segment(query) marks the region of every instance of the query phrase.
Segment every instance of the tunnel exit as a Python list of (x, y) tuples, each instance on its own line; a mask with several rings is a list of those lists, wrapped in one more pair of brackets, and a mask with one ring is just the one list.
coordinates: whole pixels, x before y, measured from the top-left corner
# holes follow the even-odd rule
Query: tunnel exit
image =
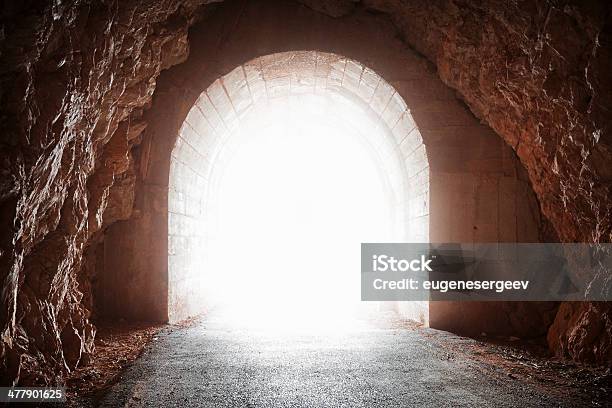
[(273, 101), (250, 113), (221, 149), (212, 168), (203, 224), (206, 236), (202, 250), (202, 300), (207, 306), (229, 310), (236, 323), (264, 325), (269, 328), (337, 329), (346, 325), (360, 312), (376, 310), (377, 304), (360, 304), (360, 242), (391, 242), (401, 239), (404, 233), (401, 227), (401, 180), (393, 180), (386, 159), (401, 169), (401, 160), (391, 152), (384, 159), (376, 149), (376, 144), (383, 145), (387, 136), (374, 118), (358, 105), (345, 98), (309, 94), (300, 98), (283, 98)]
[[(282, 327), (340, 327), (358, 312), (372, 312), (378, 305), (360, 301), (360, 244), (364, 242), (426, 242), (428, 234), (428, 164), (421, 136), (402, 97), (375, 72), (355, 61), (333, 54), (305, 51), (270, 55), (248, 62), (215, 81), (200, 97), (184, 122), (172, 154), (168, 203), (169, 258), (168, 284), (170, 321), (177, 320), (215, 308), (227, 308), (236, 322)], [(428, 310), (417, 301), (402, 310), (405, 316), (425, 323)]]

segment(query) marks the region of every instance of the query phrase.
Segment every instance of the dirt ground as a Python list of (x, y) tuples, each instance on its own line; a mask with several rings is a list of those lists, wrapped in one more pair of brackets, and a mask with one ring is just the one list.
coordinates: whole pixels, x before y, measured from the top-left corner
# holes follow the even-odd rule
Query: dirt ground
[[(526, 341), (515, 338), (481, 336), (477, 338), (464, 338), (445, 332), (428, 329), (421, 329), (422, 334), (435, 344), (447, 351), (449, 358), (459, 355), (469, 360), (481, 363), (487, 369), (512, 379), (516, 379), (557, 398), (573, 402), (581, 406), (604, 407), (612, 406), (612, 369), (608, 367), (597, 367), (582, 365), (569, 361), (552, 358), (543, 338)], [(405, 327), (414, 329), (415, 325), (409, 322), (397, 322), (397, 327)]]
[(96, 350), (95, 356), (87, 366), (81, 367), (71, 373), (66, 380), (67, 402), (68, 407), (94, 406), (96, 401), (113, 385), (120, 379), (121, 374), (133, 361), (137, 359), (148, 344), (158, 339), (157, 334), (166, 327), (165, 325), (137, 324), (102, 322), (98, 324), (95, 342)]

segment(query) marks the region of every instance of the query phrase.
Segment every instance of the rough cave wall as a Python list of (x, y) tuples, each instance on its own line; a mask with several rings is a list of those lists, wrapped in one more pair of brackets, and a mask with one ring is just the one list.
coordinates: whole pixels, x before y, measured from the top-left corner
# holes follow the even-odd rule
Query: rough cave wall
[[(1, 383), (56, 382), (64, 371), (88, 359), (95, 330), (88, 321), (90, 297), (87, 277), (95, 273), (95, 262), (82, 262), (84, 253), (112, 221), (138, 216), (138, 202), (147, 202), (148, 190), (155, 190), (155, 184), (134, 187), (136, 177), (155, 167), (146, 160), (135, 161), (133, 155), (147, 157), (152, 147), (149, 141), (139, 145), (144, 126), (164, 118), (143, 118), (161, 70), (184, 60), (187, 55), (187, 29), (192, 23), (201, 0), (133, 1), (48, 3), (31, 1), (13, 2), (3, 5), (0, 42), (0, 101), (2, 130), (0, 172), (0, 272), (2, 282), (0, 326)], [(388, 0), (338, 1), (308, 0), (304, 4), (338, 18), (360, 8), (389, 14), (403, 39), (437, 65), (439, 76), (459, 93), (477, 116), (486, 122), (514, 148), (524, 164), (545, 215), (563, 241), (609, 242), (611, 232), (610, 161), (610, 133), (611, 79), (610, 8), (603, 0), (578, 6), (570, 2), (445, 0), (411, 1)], [(549, 343), (559, 354), (586, 361), (612, 360), (610, 304), (568, 303), (560, 307), (555, 325), (549, 332)], [(165, 221), (143, 219), (142, 224)], [(137, 243), (143, 249), (147, 240)]]
[(85, 271), (80, 275), (84, 251), (99, 230), (114, 221), (131, 216), (134, 191), (134, 166), (129, 151), (138, 141), (144, 125), (140, 118), (151, 97), (159, 71), (184, 60), (187, 55), (187, 31), (202, 0), (153, 0), (108, 2), (10, 2), (2, 5), (0, 96), (2, 136), (1, 142), (0, 183), (0, 276), (2, 283), (0, 326), (1, 383), (52, 383), (60, 380), (62, 373), (87, 360), (92, 352), (95, 330), (89, 321), (89, 310), (83, 306), (89, 296)]
[[(612, 9), (608, 1), (511, 1), (429, 0), (419, 1), (363, 0), (365, 6), (391, 15), (396, 26), (406, 41), (436, 64), (440, 78), (458, 91), (475, 115), (490, 125), (516, 152), (527, 170), (543, 214), (549, 219), (562, 242), (610, 242), (612, 238), (612, 168), (609, 163), (612, 156), (611, 112), (612, 102)], [(548, 336), (550, 346), (557, 354), (585, 361), (611, 361), (612, 309), (610, 303), (597, 303), (567, 303), (562, 305)], [(609, 283), (610, 275), (602, 278)]]

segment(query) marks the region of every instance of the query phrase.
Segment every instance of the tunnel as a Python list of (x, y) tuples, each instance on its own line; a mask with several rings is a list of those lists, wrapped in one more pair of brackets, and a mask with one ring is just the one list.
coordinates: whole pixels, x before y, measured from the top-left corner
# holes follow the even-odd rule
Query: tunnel
[[(580, 244), (605, 252), (612, 237), (610, 215), (610, 7), (606, 2), (499, 1), (253, 0), (204, 1), (200, 0), (136, 1), (121, 2), (25, 2), (4, 5), (2, 15), (0, 107), (3, 127), (0, 194), (2, 303), (1, 386), (62, 386), (76, 402), (87, 391), (93, 406), (164, 405), (174, 396), (152, 397), (148, 377), (160, 367), (168, 367), (165, 382), (177, 385), (176, 393), (200, 392), (186, 406), (280, 406), (289, 399), (299, 406), (348, 406), (441, 405), (425, 391), (442, 378), (457, 376), (457, 388), (447, 387), (439, 398), (479, 406), (559, 406), (559, 395), (528, 383), (533, 380), (570, 390), (564, 403), (575, 406), (608, 399), (612, 328), (609, 299), (514, 301), (433, 299), (364, 302), (359, 292), (360, 244), (390, 242), (430, 245)], [(110, 354), (132, 347), (131, 366), (114, 367), (106, 396), (81, 389)], [(277, 328), (296, 327), (298, 335), (228, 325), (216, 305), (231, 304), (244, 324), (262, 318)], [(349, 299), (376, 329), (364, 329), (362, 320), (348, 333), (313, 334), (324, 319), (336, 330), (348, 322)], [(503, 369), (511, 370), (503, 390), (494, 385), (473, 386)], [(225, 377), (233, 375), (237, 358), (251, 375), (224, 382), (210, 373), (216, 366)], [(610, 288), (609, 264), (603, 264), (588, 287)], [(589, 371), (590, 385), (573, 383), (573, 370)], [(201, 370), (198, 381), (176, 374)], [(537, 349), (537, 360), (515, 357)], [(278, 349), (294, 356), (295, 365), (280, 357)], [(551, 283), (558, 274), (552, 265), (545, 273)], [(270, 364), (282, 374), (269, 378)], [(319, 282), (335, 282), (326, 293)], [(533, 395), (515, 397), (526, 386)], [(413, 393), (403, 387), (416, 380)], [(386, 382), (372, 381), (378, 371)], [(198, 363), (186, 356), (200, 353)]]
[[(271, 206), (285, 195), (297, 195), (310, 184), (321, 185), (334, 170), (323, 170), (320, 178), (298, 173), (276, 185), (284, 191), (276, 199), (271, 192), (263, 193), (258, 187), (245, 197), (229, 197), (216, 203), (207, 184), (218, 184), (212, 172), (226, 161), (232, 160), (231, 151), (240, 147), (229, 147), (232, 132), (241, 126), (244, 142), (233, 142), (238, 146), (253, 137), (254, 129), (265, 128), (267, 133), (272, 133), (271, 126), (283, 117), (291, 117), (290, 122), (302, 121), (320, 124), (340, 122), (361, 130), (362, 134), (346, 136), (347, 141), (360, 137), (378, 159), (382, 169), (372, 168), (369, 173), (381, 172), (386, 193), (378, 192), (377, 186), (367, 186), (365, 174), (353, 182), (362, 191), (338, 206), (343, 207), (320, 224), (319, 231), (332, 230), (325, 225), (337, 223), (341, 213), (364, 201), (366, 196), (375, 194), (391, 208), (365, 208), (348, 219), (340, 229), (347, 230), (356, 218), (386, 213), (391, 219), (371, 222), (382, 226), (386, 221), (392, 231), (364, 235), (362, 239), (385, 240), (406, 239), (412, 242), (425, 242), (428, 235), (428, 195), (427, 161), (422, 139), (404, 102), (396, 91), (373, 72), (354, 61), (332, 54), (304, 51), (273, 54), (247, 62), (216, 81), (201, 95), (186, 117), (173, 150), (169, 182), (168, 210), (169, 258), (168, 264), (169, 320), (179, 320), (198, 313), (198, 299), (205, 295), (196, 291), (190, 294), (188, 288), (207, 287), (206, 283), (194, 283), (205, 274), (200, 272), (205, 258), (222, 251), (225, 257), (242, 256), (250, 249), (200, 249), (204, 237), (195, 230), (198, 224), (187, 221), (194, 217), (200, 217), (200, 231), (214, 231), (213, 223), (222, 216), (213, 207), (228, 206), (230, 202), (249, 200), (254, 207), (254, 195), (266, 194), (261, 207)], [(277, 253), (291, 250), (282, 246), (278, 238), (295, 241), (290, 245), (301, 245), (320, 256), (324, 250), (323, 246), (312, 248), (313, 241), (325, 239), (324, 235), (315, 233), (300, 238), (307, 229), (299, 225), (294, 228), (300, 231), (294, 236), (285, 229), (266, 239), (264, 231), (272, 227), (283, 207), (296, 205), (286, 204), (275, 209), (266, 222), (249, 227), (254, 232), (247, 247), (260, 240), (267, 240), (271, 251)], [(312, 148), (303, 145), (293, 153), (286, 153), (289, 162), (298, 160), (296, 156), (310, 155), (301, 168), (310, 167), (313, 159), (319, 168), (323, 161), (318, 149), (330, 150), (329, 138), (335, 138), (343, 130), (333, 128)], [(300, 133), (302, 138), (314, 139), (317, 134), (326, 134), (324, 129), (313, 130), (302, 126), (292, 131), (284, 127), (276, 143), (281, 143), (289, 134)], [(340, 184), (348, 188), (350, 182), (345, 175), (325, 192), (316, 190), (308, 194), (326, 197), (325, 202), (336, 201), (347, 195), (347, 191), (335, 198), (331, 196)], [(225, 240), (235, 243), (236, 237), (248, 233), (248, 220), (243, 220)], [(337, 157), (329, 167), (336, 167), (339, 161), (348, 166), (342, 150), (350, 151), (346, 144), (338, 142)], [(270, 178), (280, 169), (289, 172), (289, 163), (282, 161), (260, 178)], [(253, 172), (261, 163), (256, 159), (245, 173)], [(414, 317), (425, 321), (427, 312), (421, 309)], [(265, 161), (265, 152), (257, 151), (243, 155), (256, 155)], [(223, 266), (214, 263), (204, 269), (215, 270)], [(293, 183), (302, 184), (296, 191), (288, 191)], [(279, 150), (278, 144), (269, 143), (268, 150)], [(259, 210), (249, 216), (258, 219), (263, 211)], [(242, 208), (238, 208), (232, 217), (241, 217)], [(267, 254), (266, 246), (253, 251)], [(248, 128), (249, 118), (259, 119)], [(218, 226), (218, 234), (229, 227)], [(296, 259), (306, 257), (295, 252)], [(214, 296), (215, 289), (211, 289), (208, 296)], [(258, 183), (256, 177), (247, 184)], [(314, 219), (326, 218), (319, 213)], [(336, 236), (337, 241), (350, 239)], [(246, 270), (250, 267), (246, 262), (242, 269)], [(351, 170), (358, 173), (360, 165)], [(231, 274), (233, 269), (229, 268), (224, 273)], [(356, 228), (351, 234), (361, 234)], [(334, 246), (331, 239), (326, 245)], [(307, 214), (308, 208), (299, 211)]]

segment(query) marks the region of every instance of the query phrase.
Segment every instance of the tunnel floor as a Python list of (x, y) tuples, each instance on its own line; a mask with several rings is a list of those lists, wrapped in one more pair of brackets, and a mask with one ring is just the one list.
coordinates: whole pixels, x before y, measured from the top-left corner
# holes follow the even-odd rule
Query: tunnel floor
[(188, 407), (193, 406), (218, 407), (459, 407), (507, 407), (578, 406), (590, 398), (574, 400), (545, 387), (510, 374), (496, 364), (477, 359), (461, 351), (475, 345), (477, 341), (430, 329), (366, 323), (342, 333), (278, 333), (230, 327), (221, 315), (213, 314), (190, 327), (166, 330), (124, 374), (121, 379), (102, 400), (100, 406)]

